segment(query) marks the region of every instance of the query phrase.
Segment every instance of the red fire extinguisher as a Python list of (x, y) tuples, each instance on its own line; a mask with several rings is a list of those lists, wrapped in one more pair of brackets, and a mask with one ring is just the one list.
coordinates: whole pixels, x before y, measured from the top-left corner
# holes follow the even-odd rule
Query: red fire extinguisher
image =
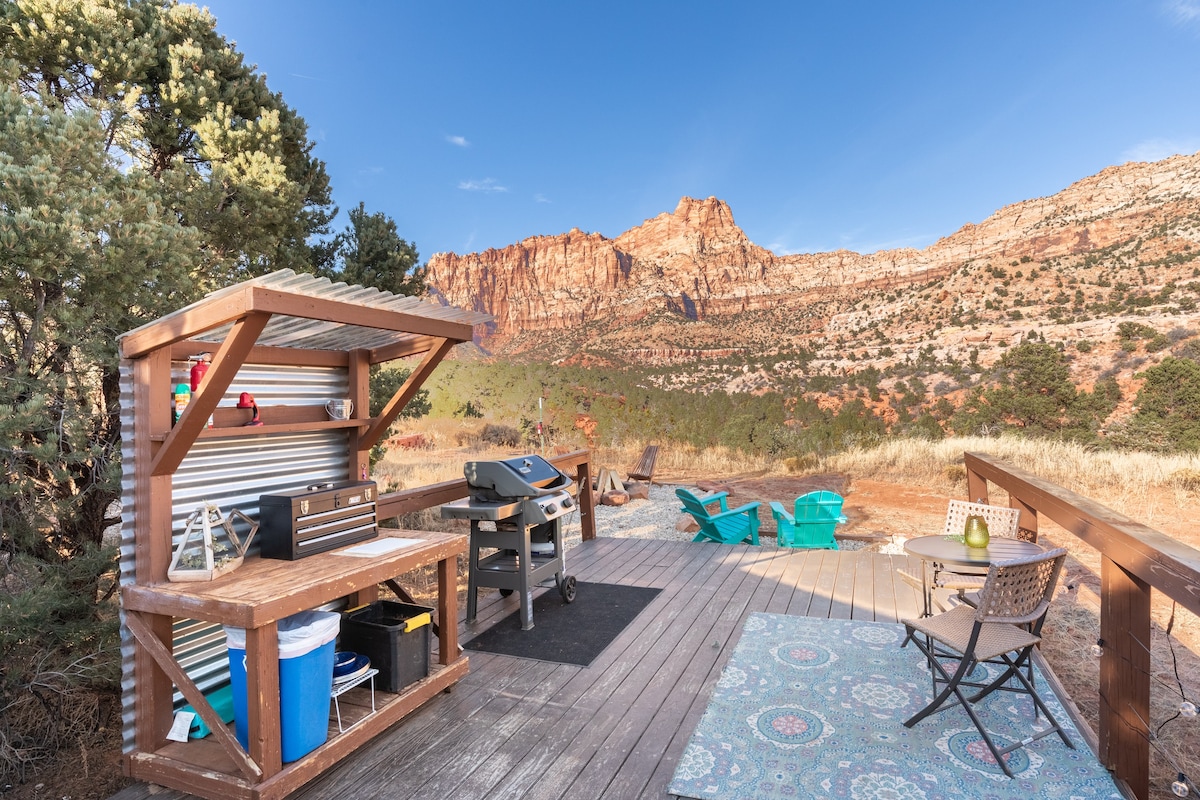
[[(190, 388), (193, 395), (197, 392), (209, 368), (209, 360), (211, 356), (209, 353), (202, 353), (195, 356), (189, 357), (189, 361), (195, 362), (191, 368), (190, 373)], [(208, 428), (214, 428), (214, 420), (210, 414), (207, 424)]]
[(194, 393), (198, 390), (204, 377), (209, 369), (209, 365), (208, 361), (210, 357), (210, 353), (201, 353), (188, 359), (196, 361), (190, 371), (190, 383), (191, 391)]

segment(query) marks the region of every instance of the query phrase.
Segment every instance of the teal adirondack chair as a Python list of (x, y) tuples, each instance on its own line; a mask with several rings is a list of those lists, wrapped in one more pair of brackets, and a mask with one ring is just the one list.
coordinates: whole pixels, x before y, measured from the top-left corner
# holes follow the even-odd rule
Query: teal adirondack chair
[(782, 547), (839, 549), (833, 533), (837, 524), (847, 520), (841, 511), (843, 498), (833, 491), (817, 491), (808, 493), (797, 498), (794, 505), (794, 515), (788, 513), (780, 503), (771, 501), (770, 506), (776, 523), (778, 544)]
[[(676, 488), (676, 495), (683, 504), (682, 510), (690, 514), (700, 524), (700, 532), (693, 538), (694, 543), (709, 540), (719, 543), (732, 544), (746, 543), (758, 545), (759, 518), (757, 512), (760, 502), (752, 502), (731, 510), (727, 504), (727, 491), (699, 497), (685, 488)], [(710, 511), (709, 507), (715, 503), (718, 507)]]

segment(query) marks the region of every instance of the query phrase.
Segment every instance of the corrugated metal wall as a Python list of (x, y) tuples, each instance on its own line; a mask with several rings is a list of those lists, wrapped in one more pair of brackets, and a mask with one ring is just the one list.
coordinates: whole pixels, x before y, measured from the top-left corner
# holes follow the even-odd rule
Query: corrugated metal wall
[[(259, 495), (296, 489), (314, 482), (345, 480), (349, 455), (347, 434), (343, 429), (324, 432), (273, 434), (204, 439), (195, 444), (173, 477), (173, 545), (177, 543), (189, 514), (204, 501), (217, 503), (225, 514), (234, 507), (257, 519)], [(244, 366), (222, 400), (221, 406), (235, 406), (241, 392), (251, 392), (259, 405), (323, 405), (329, 399), (348, 396), (348, 381), (346, 369)], [(189, 620), (174, 621), (174, 651), (177, 659), (203, 691), (220, 685), (229, 679), (223, 630), (217, 625)], [(121, 404), (123, 477), (120, 563), (122, 584), (132, 581), (134, 561), (133, 521), (135, 513), (133, 471), (133, 394), (132, 363), (121, 362)], [(122, 628), (122, 661), (123, 733), (125, 753), (133, 749), (135, 708), (133, 665), (134, 645), (132, 637)], [(187, 383), (189, 365), (182, 362), (171, 365), (173, 383)], [(176, 691), (176, 705), (182, 705), (182, 696)], [(257, 553), (256, 543), (249, 552)]]

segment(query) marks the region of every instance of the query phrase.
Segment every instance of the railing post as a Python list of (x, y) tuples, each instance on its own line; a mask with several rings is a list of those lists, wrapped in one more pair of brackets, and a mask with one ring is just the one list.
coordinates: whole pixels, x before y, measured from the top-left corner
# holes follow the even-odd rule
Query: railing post
[(1150, 586), (1105, 556), (1102, 560), (1100, 633), (1103, 651), (1101, 658), (1099, 682), (1099, 755), (1103, 764), (1126, 782), (1139, 800), (1148, 800), (1149, 790), (1150, 648), (1151, 597)]
[(590, 453), (589, 460), (582, 461), (577, 468), (577, 478), (579, 482), (578, 505), (580, 516), (582, 541), (590, 541), (596, 538), (595, 519), (595, 507), (590, 470)]
[(971, 470), (969, 466), (967, 468), (967, 500), (971, 502), (978, 502), (988, 503), (988, 486), (986, 478), (978, 473)]

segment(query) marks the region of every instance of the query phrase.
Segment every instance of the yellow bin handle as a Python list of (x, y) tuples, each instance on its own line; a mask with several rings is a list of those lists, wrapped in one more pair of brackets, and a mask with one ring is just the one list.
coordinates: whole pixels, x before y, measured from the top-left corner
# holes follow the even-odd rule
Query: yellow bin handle
[(422, 626), (431, 624), (431, 615), (428, 611), (405, 620), (405, 632), (408, 633)]

